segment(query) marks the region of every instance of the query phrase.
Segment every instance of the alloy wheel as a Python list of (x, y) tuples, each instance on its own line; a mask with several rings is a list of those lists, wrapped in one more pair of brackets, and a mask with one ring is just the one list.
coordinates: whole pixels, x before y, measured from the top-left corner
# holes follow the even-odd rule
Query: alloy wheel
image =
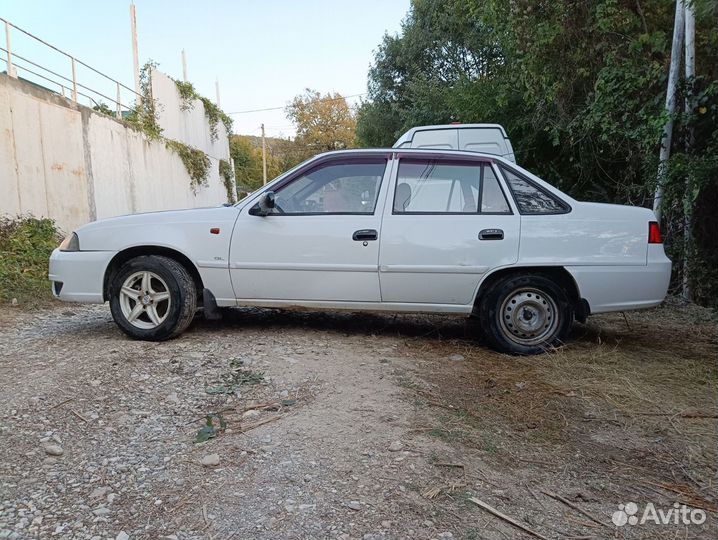
[(123, 315), (129, 323), (138, 328), (145, 329), (152, 329), (158, 327), (164, 322), (168, 315), (171, 301), (169, 289), (165, 281), (156, 273), (148, 271), (142, 271), (131, 274), (124, 282), (119, 293), (120, 307)]

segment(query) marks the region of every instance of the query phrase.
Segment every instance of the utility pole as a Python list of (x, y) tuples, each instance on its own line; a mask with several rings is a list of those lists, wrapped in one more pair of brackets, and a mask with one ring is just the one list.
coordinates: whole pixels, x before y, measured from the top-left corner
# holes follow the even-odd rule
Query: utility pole
[(261, 125), (262, 150), (262, 154), (263, 176), (263, 185), (266, 185), (267, 181), (267, 174), (266, 155), (266, 151), (265, 130), (263, 122)]
[(137, 24), (135, 4), (131, 2), (130, 8), (132, 41), (134, 74), (135, 86), (135, 91), (138, 99), (141, 94), (140, 79), (139, 54), (138, 49)]
[(221, 107), (220, 103), (220, 99), (219, 84), (218, 79), (217, 77), (215, 81), (216, 97), (216, 104), (218, 108)]
[(188, 83), (187, 63), (186, 53), (184, 49), (182, 49), (181, 54), (182, 63), (183, 75), (183, 81)]
[(667, 115), (667, 119), (663, 129), (659, 159), (659, 163), (656, 188), (654, 198), (653, 210), (659, 222), (661, 221), (662, 210), (663, 186), (667, 170), (667, 164), (670, 154), (673, 126), (673, 117), (675, 110), (675, 94), (681, 66), (681, 51), (684, 33), (684, 0), (676, 0), (676, 5), (670, 65), (665, 107)]
[[(684, 199), (684, 246), (682, 290), (682, 296), (687, 301), (692, 301), (692, 290), (690, 285), (691, 265), (691, 253), (693, 242), (692, 228), (693, 224), (693, 203), (692, 197), (693, 189), (693, 181), (692, 174), (689, 170), (686, 180)], [(685, 76), (687, 83), (687, 92), (685, 100), (685, 111), (687, 115), (692, 115), (694, 108), (694, 91), (693, 87), (695, 72), (695, 10), (693, 1), (688, 1), (685, 5)], [(686, 142), (686, 153), (690, 156), (694, 143), (694, 135), (691, 118)]]

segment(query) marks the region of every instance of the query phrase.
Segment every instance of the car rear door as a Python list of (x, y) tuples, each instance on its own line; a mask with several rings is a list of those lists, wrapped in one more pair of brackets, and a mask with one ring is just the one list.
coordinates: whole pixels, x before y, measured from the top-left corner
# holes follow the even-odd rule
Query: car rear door
[(380, 244), (379, 273), (382, 302), (417, 304), (467, 305), (472, 304), (481, 276), (493, 268), (515, 263), (519, 254), (520, 216), (515, 213), (495, 166), (491, 161), (434, 154), (400, 153), (394, 168), (393, 177), (385, 206)]
[(332, 156), (302, 168), (273, 189), (275, 193), (276, 207), (267, 217), (249, 214), (253, 202), (242, 209), (235, 225), (230, 250), (230, 274), (237, 300), (270, 300), (282, 303), (323, 302), (380, 302), (378, 273), (379, 232), (381, 225), (381, 210), (386, 193), (390, 154), (361, 154)]

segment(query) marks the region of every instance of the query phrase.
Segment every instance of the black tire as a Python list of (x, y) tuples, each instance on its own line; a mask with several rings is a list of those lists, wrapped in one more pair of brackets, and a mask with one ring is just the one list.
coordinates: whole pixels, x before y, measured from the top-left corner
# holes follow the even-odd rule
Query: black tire
[[(193, 278), (184, 266), (173, 259), (163, 256), (152, 255), (136, 257), (124, 263), (113, 277), (110, 286), (110, 307), (113, 318), (122, 331), (132, 338), (149, 341), (161, 341), (170, 339), (175, 337), (184, 331), (192, 321), (197, 307), (197, 289)], [(162, 316), (165, 318), (160, 324), (152, 328), (139, 328), (128, 320), (123, 312), (120, 296), (123, 285), (128, 278), (140, 272), (151, 272), (163, 280), (169, 294), (169, 304)]]
[(543, 275), (529, 274), (520, 275), (514, 274), (500, 279), (481, 295), (479, 306), (479, 313), (484, 334), (491, 347), (500, 352), (518, 355), (531, 355), (540, 354), (562, 344), (569, 332), (574, 316), (573, 310), (566, 291), (552, 279)]

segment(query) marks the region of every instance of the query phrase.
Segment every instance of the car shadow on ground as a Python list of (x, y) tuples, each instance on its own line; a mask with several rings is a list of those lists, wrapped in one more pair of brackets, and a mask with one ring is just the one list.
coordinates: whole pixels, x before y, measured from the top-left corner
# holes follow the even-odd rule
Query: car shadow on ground
[[(439, 342), (449, 341), (455, 344), (470, 346), (489, 347), (484, 338), (480, 320), (476, 318), (423, 314), (390, 314), (355, 312), (335, 312), (292, 310), (261, 308), (222, 308), (222, 320), (208, 320), (199, 312), (188, 331), (195, 334), (199, 332), (225, 332), (229, 330), (254, 329), (276, 330), (285, 329), (303, 329), (350, 335), (382, 336), (429, 340)], [(608, 338), (613, 341), (620, 340), (622, 333), (614, 329), (610, 330), (603, 329), (600, 325), (585, 324), (574, 322), (567, 342), (596, 343)]]
[[(249, 307), (245, 308), (222, 308), (222, 319), (209, 321), (200, 310), (185, 334), (196, 338), (205, 333), (209, 335), (222, 332), (260, 329), (271, 331), (304, 329), (314, 331), (320, 331), (349, 336), (379, 336), (428, 340), (436, 342), (448, 342), (468, 346), (489, 347), (484, 339), (480, 319), (442, 315), (424, 314), (391, 314), (359, 312), (294, 310)], [(126, 338), (110, 318), (109, 311), (97, 313), (88, 318), (87, 314), (65, 309), (62, 313), (64, 318), (57, 321), (54, 331), (60, 334), (90, 333)], [(574, 322), (567, 343), (585, 344), (616, 343), (625, 338), (635, 337), (636, 331), (628, 325), (624, 328), (613, 325), (609, 328), (597, 321), (590, 320), (587, 324)]]
[(191, 328), (193, 332), (202, 331), (212, 332), (246, 328), (259, 329), (303, 329), (341, 333), (349, 335), (374, 335), (408, 337), (421, 337), (457, 340), (479, 340), (481, 330), (477, 321), (460, 317), (413, 314), (378, 314), (374, 313), (307, 311), (260, 308), (224, 308), (222, 312), (222, 320), (207, 320), (201, 313), (196, 316)]

